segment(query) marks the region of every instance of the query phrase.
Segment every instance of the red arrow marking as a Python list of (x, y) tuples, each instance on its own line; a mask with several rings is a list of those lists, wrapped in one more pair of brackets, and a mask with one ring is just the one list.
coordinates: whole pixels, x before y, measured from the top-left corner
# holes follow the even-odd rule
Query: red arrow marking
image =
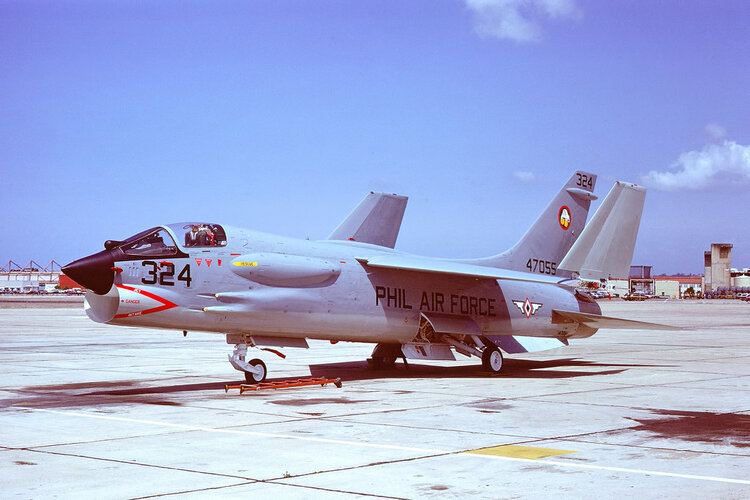
[(178, 305), (147, 291), (125, 285), (116, 285), (116, 287), (131, 291), (152, 299), (162, 304), (161, 306), (142, 311), (137, 311), (125, 314), (114, 315), (114, 319), (125, 318), (144, 315), (158, 312), (176, 307), (178, 307)]

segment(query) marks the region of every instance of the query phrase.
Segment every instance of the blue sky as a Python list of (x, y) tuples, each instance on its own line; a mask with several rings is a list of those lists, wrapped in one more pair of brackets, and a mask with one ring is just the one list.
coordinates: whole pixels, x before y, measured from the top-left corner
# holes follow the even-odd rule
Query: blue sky
[(452, 257), (484, 256), (506, 249), (516, 241), (574, 169), (599, 173), (597, 192), (603, 198), (615, 179), (635, 182), (649, 187), (634, 263), (654, 266), (654, 273), (702, 272), (702, 255), (712, 242), (732, 242), (734, 267), (750, 267), (750, 65), (750, 4), (745, 2), (529, 0), (329, 1), (0, 1), (0, 213), (6, 230), (0, 240), (0, 262), (54, 259), (63, 264), (101, 249), (104, 240), (123, 238), (151, 226), (185, 220), (207, 220), (291, 236), (324, 239), (369, 190), (394, 192), (411, 197), (396, 248), (417, 254)]

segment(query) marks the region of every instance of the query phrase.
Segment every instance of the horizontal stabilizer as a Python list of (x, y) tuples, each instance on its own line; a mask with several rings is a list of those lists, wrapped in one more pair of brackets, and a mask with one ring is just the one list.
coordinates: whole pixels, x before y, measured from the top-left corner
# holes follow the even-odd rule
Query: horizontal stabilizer
[(646, 193), (645, 188), (628, 183), (617, 182), (610, 191), (593, 217), (561, 262), (558, 267), (566, 270), (578, 272), (581, 278), (591, 280), (615, 278), (624, 278), (628, 277)]
[(682, 328), (668, 325), (610, 317), (593, 314), (553, 309), (551, 313), (552, 324), (556, 324), (577, 322), (589, 328), (598, 329), (606, 328), (611, 329), (627, 329), (650, 330), (672, 330), (670, 331), (682, 330)]
[(332, 240), (350, 240), (382, 246), (390, 248), (394, 248), (405, 210), (408, 198), (404, 196), (370, 192), (352, 212), (331, 234), (327, 239)]

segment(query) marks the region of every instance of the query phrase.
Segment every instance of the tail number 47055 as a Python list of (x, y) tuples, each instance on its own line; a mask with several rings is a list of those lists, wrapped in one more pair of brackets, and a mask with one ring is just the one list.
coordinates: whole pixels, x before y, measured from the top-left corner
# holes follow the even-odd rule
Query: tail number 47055
[(555, 262), (537, 259), (529, 259), (526, 264), (526, 266), (530, 272), (537, 272), (543, 274), (555, 275), (557, 268), (557, 263)]
[[(143, 284), (158, 284), (166, 286), (175, 286), (174, 280), (175, 268), (174, 263), (162, 262), (161, 265), (154, 261), (143, 261), (142, 266), (151, 268), (147, 270), (147, 275), (141, 279)], [(186, 264), (182, 269), (177, 276), (177, 281), (185, 282), (186, 286), (190, 287), (192, 281), (190, 269), (190, 264)]]

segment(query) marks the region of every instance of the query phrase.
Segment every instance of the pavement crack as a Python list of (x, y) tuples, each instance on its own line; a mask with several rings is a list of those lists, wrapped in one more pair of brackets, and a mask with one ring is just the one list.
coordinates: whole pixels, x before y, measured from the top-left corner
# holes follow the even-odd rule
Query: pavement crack
[(72, 453), (67, 453), (47, 450), (43, 450), (32, 448), (14, 448), (17, 450), (35, 453), (45, 454), (75, 458), (79, 458), (97, 461), (139, 466), (150, 468), (173, 471), (177, 471), (218, 477), (222, 477), (247, 481), (258, 481), (258, 479), (236, 475), (210, 472), (183, 468), (152, 464), (145, 463), (134, 461), (105, 458)]

